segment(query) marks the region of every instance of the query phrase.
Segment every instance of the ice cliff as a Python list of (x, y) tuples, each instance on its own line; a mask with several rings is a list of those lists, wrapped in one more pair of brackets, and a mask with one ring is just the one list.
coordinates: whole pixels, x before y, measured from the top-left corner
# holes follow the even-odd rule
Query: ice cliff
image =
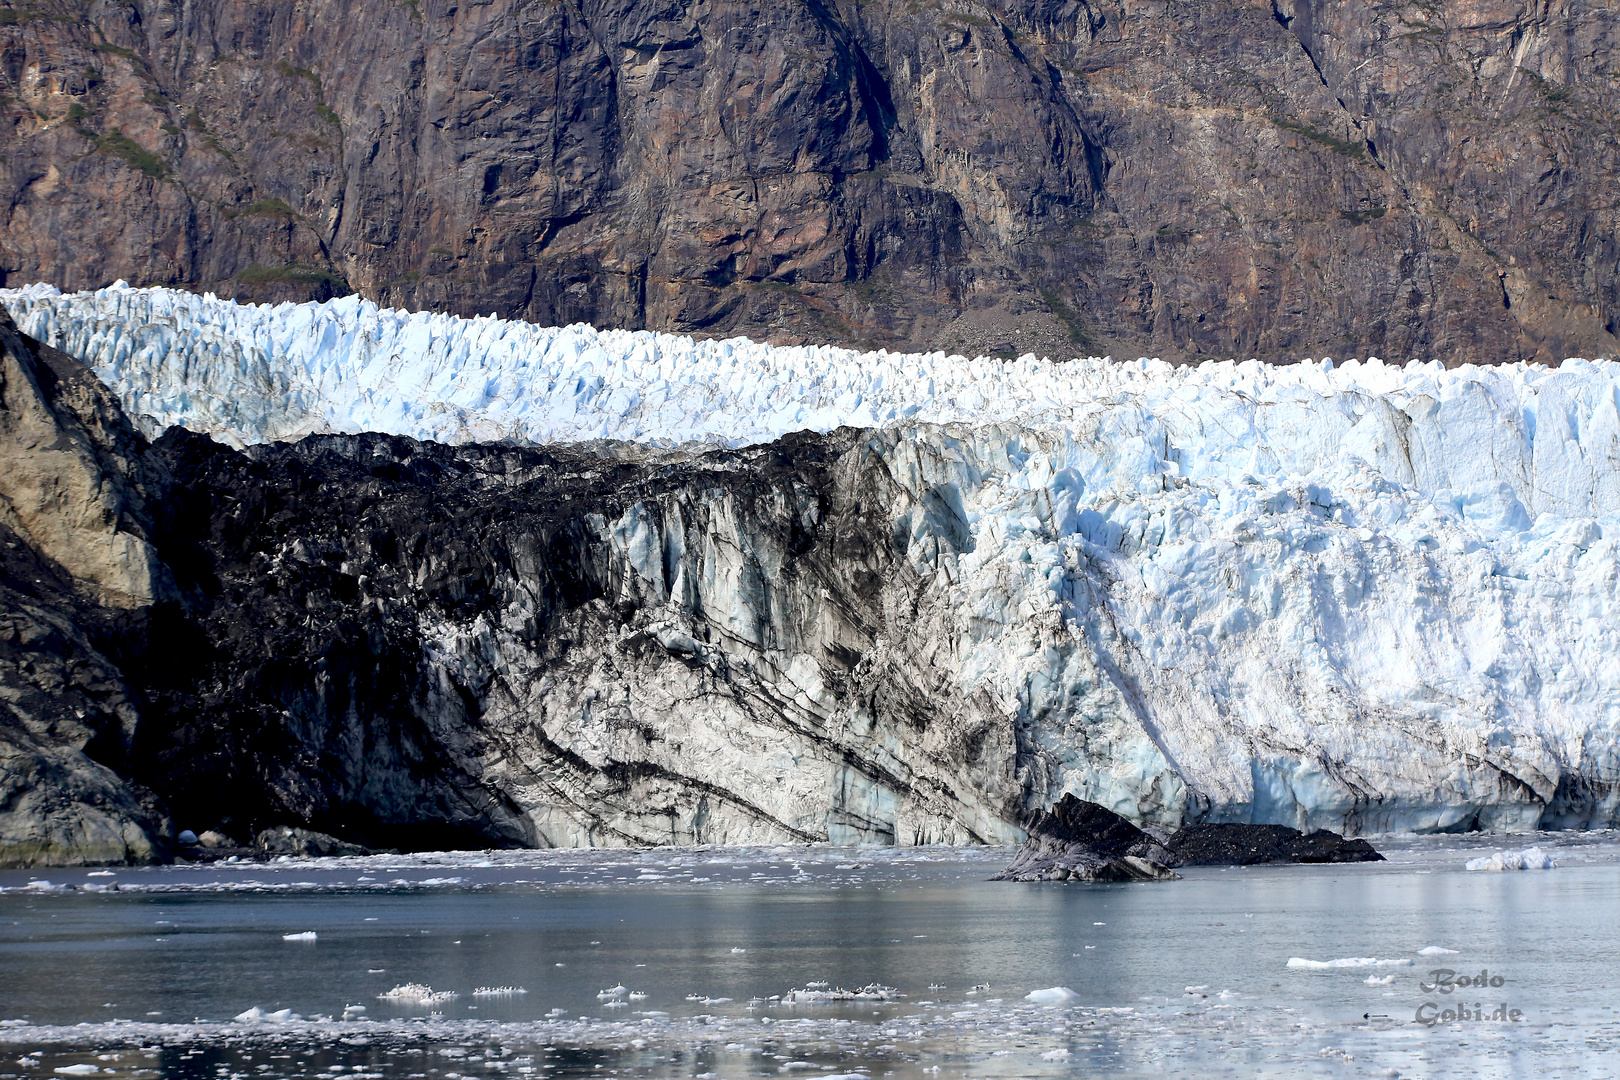
[[(248, 307), (176, 292), (117, 288), (75, 296), (35, 287), (0, 293), (22, 329), (88, 363), (151, 435), (179, 424), (239, 447), (314, 433), (381, 432), (452, 444), (584, 445), (605, 462), (595, 505), (504, 550), (479, 604), (421, 611), (422, 668), (478, 722), (465, 767), (515, 842), (575, 843), (658, 838), (653, 818), (674, 838), (1013, 839), (1028, 816), (1067, 791), (1142, 823), (1239, 820), (1350, 832), (1615, 824), (1620, 780), (1620, 363), (1569, 359), (1561, 367), (1307, 362), (1296, 365), (1001, 361), (761, 345), (385, 311), (352, 297), (319, 305)], [(464, 450), (330, 441), (251, 449), (260, 464), (350, 460), (361, 492), (369, 459), (468, 461)], [(326, 555), (285, 536), (263, 565), (294, 557), (381, 579), (329, 521)], [(747, 496), (776, 453), (788, 471)], [(675, 491), (656, 478), (677, 466), (691, 473)], [(561, 577), (590, 587), (529, 588)], [(575, 656), (555, 666), (558, 634)], [(490, 510), (497, 532), (517, 510)]]

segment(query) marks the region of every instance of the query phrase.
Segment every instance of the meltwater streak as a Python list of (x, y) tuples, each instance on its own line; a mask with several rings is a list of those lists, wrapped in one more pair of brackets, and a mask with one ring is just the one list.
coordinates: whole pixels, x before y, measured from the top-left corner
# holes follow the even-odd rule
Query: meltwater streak
[[(1562, 838), (1559, 869), (1540, 875), (1477, 875), (1463, 864), (1500, 838), (1387, 840), (1388, 864), (1189, 869), (1183, 881), (1162, 887), (985, 882), (1009, 853), (785, 848), (603, 852), (561, 851), (315, 860), (280, 865), (119, 870), (120, 893), (6, 891), (0, 899), (0, 1073), (36, 1076), (83, 1063), (120, 1072), (149, 1064), (140, 1056), (104, 1063), (97, 1054), (167, 1047), (166, 1077), (190, 1077), (177, 1055), (195, 1046), (263, 1076), (311, 1076), (331, 1063), (390, 1079), (435, 1069), (481, 1079), (544, 1063), (550, 1075), (833, 1075), (863, 1067), (874, 1077), (1136, 1075), (1347, 1075), (1520, 1075), (1531, 1064), (1575, 1077), (1620, 1049), (1620, 1028), (1601, 986), (1620, 959), (1614, 908), (1620, 897), (1613, 835)], [(1464, 1002), (1519, 1009), (1520, 1025), (1415, 1022), (1422, 1005)], [(892, 997), (816, 995), (815, 989), (893, 986)], [(1438, 995), (1434, 968), (1447, 986), (1488, 973), (1482, 991)], [(1373, 980), (1360, 957), (1413, 958)], [(316, 944), (283, 943), (286, 927), (314, 927)], [(524, 986), (525, 995), (475, 997), (478, 986)], [(0, 880), (10, 891), (28, 875), (6, 871)], [(1309, 969), (1288, 963), (1295, 956), (1323, 958)], [(57, 875), (65, 885), (85, 882), (82, 871)], [(30, 1050), (39, 1071), (12, 1064)], [(412, 984), (435, 995), (389, 994)]]

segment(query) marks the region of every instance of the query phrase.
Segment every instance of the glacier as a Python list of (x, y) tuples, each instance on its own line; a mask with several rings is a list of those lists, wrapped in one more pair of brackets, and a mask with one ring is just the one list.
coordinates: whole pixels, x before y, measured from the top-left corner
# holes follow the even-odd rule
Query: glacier
[[(1156, 361), (997, 359), (802, 348), (384, 310), (353, 296), (320, 304), (253, 306), (163, 289), (120, 287), (72, 295), (33, 285), (0, 293), (22, 330), (86, 362), (150, 435), (179, 424), (238, 447), (320, 433), (376, 431), (447, 443), (612, 444), (652, 455), (758, 445), (795, 431), (872, 430), (868, 451), (903, 494), (882, 509), (945, 627), (956, 689), (1028, 727), (1050, 765), (1041, 798), (1072, 792), (1140, 822), (1254, 821), (1351, 833), (1614, 826), (1620, 814), (1620, 365), (1608, 359), (1484, 368), (1376, 361), (1171, 365)], [(630, 575), (651, 581), (666, 537), (635, 507), (602, 530)], [(778, 665), (787, 696), (813, 712), (825, 688), (810, 656), (782, 656)], [(694, 746), (745, 772), (749, 752), (721, 730), (690, 732)], [(894, 814), (892, 792), (844, 792), (873, 815)], [(706, 579), (708, 610), (740, 605), (721, 574)], [(1015, 840), (1015, 826), (979, 821), (976, 835)], [(964, 535), (941, 545), (940, 509)], [(808, 806), (815, 792), (785, 792)]]

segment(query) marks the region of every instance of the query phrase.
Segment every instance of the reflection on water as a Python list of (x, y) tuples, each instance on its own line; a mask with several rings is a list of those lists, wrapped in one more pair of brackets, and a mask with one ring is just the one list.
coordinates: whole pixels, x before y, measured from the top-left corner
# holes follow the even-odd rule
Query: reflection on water
[[(1430, 1075), (1467, 1065), (1471, 1075), (1601, 1075), (1600, 1056), (1620, 1046), (1611, 982), (1620, 968), (1620, 843), (1593, 835), (1564, 837), (1555, 871), (1486, 874), (1461, 869), (1490, 839), (1391, 842), (1389, 864), (1188, 870), (1183, 881), (1152, 886), (988, 883), (1010, 854), (1004, 850), (736, 849), (458, 854), (222, 866), (0, 874), (0, 1077), (337, 1077), (788, 1076), (1370, 1075)], [(792, 989), (828, 990), (891, 986), (894, 1000), (783, 1001)], [(404, 983), (431, 987), (438, 1001), (383, 998)], [(1025, 995), (1056, 986), (1075, 991), (1065, 1004), (1027, 1001)], [(477, 997), (477, 988), (505, 986), (526, 993)], [(1497, 1008), (1518, 1010), (1518, 1023), (1490, 1022)]]

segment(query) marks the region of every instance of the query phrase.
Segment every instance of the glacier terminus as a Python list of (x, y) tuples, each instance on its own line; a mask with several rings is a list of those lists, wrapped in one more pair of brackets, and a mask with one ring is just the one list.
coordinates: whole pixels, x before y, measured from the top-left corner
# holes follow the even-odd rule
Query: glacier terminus
[[(975, 359), (767, 345), (385, 310), (352, 296), (319, 304), (252, 306), (155, 288), (70, 294), (35, 286), (0, 292), (22, 331), (84, 361), (149, 438), (179, 425), (257, 456), (284, 442), (378, 433), (465, 449), (484, 444), (553, 449), (639, 469), (706, 469), (700, 482), (644, 492), (581, 517), (581, 542), (614, 594), (570, 665), (543, 664), (525, 633), (539, 603), (516, 585), (468, 616), (423, 615), (419, 629), (446, 681), (477, 688), (480, 735), (446, 736), (501, 805), (511, 839), (544, 846), (644, 842), (1015, 842), (1026, 816), (1069, 792), (1146, 826), (1238, 821), (1362, 833), (1612, 827), (1620, 814), (1620, 364), (1610, 360), (1445, 369), (1440, 363), (1307, 360), (1296, 365)], [(882, 575), (849, 585), (874, 614), (840, 615), (835, 542), (780, 540), (831, 528), (834, 510), (888, 546)], [(819, 438), (826, 466), (740, 499), (724, 478), (762, 469), (772, 446)], [(776, 722), (705, 686), (719, 664), (776, 705)], [(879, 680), (915, 686), (927, 724), (883, 704)], [(605, 793), (595, 779), (632, 764), (644, 779)], [(658, 724), (666, 736), (630, 745), (624, 726)], [(726, 794), (746, 778), (761, 805), (742, 808)], [(825, 560), (826, 575), (792, 569), (799, 558)]]

